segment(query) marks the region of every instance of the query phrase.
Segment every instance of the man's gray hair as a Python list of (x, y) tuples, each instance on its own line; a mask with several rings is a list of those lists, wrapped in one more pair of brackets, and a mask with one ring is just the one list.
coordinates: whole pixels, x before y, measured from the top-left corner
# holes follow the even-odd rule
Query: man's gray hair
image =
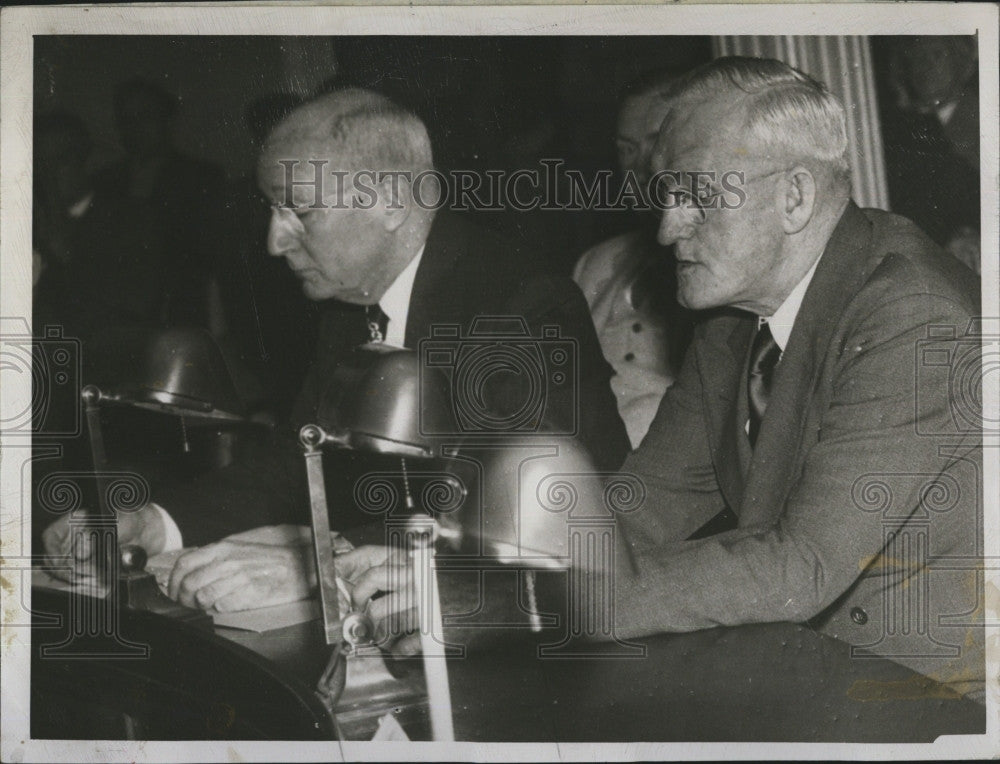
[(381, 94), (356, 87), (322, 94), (297, 108), (276, 127), (268, 141), (302, 138), (329, 141), (330, 150), (337, 153), (341, 169), (352, 171), (371, 170), (378, 172), (408, 171), (414, 173), (434, 169), (430, 140), (425, 125), (417, 116)]
[(828, 167), (836, 182), (847, 183), (850, 175), (845, 111), (841, 101), (821, 83), (783, 62), (772, 59), (741, 57), (722, 57), (694, 69), (677, 82), (670, 95), (671, 108), (683, 108), (680, 102), (718, 95), (726, 90), (736, 90), (745, 94), (744, 132), (765, 152), (782, 154), (794, 158), (817, 160)]

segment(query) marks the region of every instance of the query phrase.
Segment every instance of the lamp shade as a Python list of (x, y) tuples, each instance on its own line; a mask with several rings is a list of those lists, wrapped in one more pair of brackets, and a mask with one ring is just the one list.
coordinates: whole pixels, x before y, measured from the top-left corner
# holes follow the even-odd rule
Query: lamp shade
[(236, 421), (244, 420), (246, 410), (237, 393), (221, 350), (207, 331), (192, 327), (168, 329), (154, 334), (146, 345), (142, 365), (134, 387), (124, 395), (117, 396), (118, 403), (186, 417)]
[(481, 507), (467, 506), (461, 514), (462, 536), (479, 540), (486, 555), (507, 564), (529, 563), (541, 566), (564, 567), (571, 558), (568, 533), (570, 524), (575, 521), (591, 522), (607, 513), (603, 509), (603, 480), (584, 448), (569, 438), (554, 438), (546, 444), (555, 447), (554, 452), (541, 455), (537, 444), (524, 444), (522, 448), (511, 442), (481, 460), (482, 502)]
[(338, 367), (321, 406), (319, 418), (327, 430), (342, 434), (340, 438), (353, 449), (411, 457), (437, 457), (440, 439), (427, 434), (455, 432), (449, 399), (447, 380), (435, 368), (421, 368), (420, 357), (414, 351), (371, 342), (354, 349)]

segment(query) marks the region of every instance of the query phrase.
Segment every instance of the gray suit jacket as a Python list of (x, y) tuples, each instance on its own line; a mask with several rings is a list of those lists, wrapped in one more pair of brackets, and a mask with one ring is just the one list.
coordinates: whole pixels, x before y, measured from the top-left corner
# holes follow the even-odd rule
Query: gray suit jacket
[[(832, 236), (808, 289), (774, 380), (771, 401), (752, 452), (744, 430), (747, 414), (745, 375), (755, 318), (737, 311), (719, 315), (699, 326), (677, 383), (666, 395), (644, 442), (621, 469), (642, 477), (648, 490), (644, 509), (619, 517), (615, 622), (618, 637), (755, 622), (804, 621), (850, 644), (851, 655), (888, 657), (968, 693), (981, 689), (984, 673), (982, 559), (981, 434), (975, 426), (979, 339), (965, 335), (978, 308), (978, 283), (965, 267), (943, 253), (908, 220), (882, 212), (860, 210), (850, 203)], [(683, 540), (726, 506), (738, 516), (738, 528), (698, 541)]]

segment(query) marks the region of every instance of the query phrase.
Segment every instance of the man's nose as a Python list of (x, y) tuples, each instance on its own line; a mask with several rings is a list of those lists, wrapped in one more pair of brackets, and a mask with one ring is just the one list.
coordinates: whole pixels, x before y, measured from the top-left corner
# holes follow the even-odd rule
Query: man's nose
[(291, 212), (272, 207), (267, 239), (267, 250), (271, 256), (283, 256), (295, 246), (298, 240), (297, 219)]
[(663, 210), (657, 237), (658, 242), (664, 246), (669, 246), (680, 240), (690, 238), (696, 228), (688, 210), (681, 208), (668, 208)]

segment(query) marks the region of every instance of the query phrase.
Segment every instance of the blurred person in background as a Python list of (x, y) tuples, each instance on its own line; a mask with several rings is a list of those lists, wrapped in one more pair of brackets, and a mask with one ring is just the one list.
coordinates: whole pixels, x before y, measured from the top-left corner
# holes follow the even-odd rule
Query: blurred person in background
[(883, 134), (891, 205), (894, 211), (918, 221), (929, 236), (976, 272), (980, 273), (980, 211), (978, 67), (976, 39), (970, 36), (924, 36), (894, 38), (889, 44), (887, 87), (889, 98), (883, 109)]
[(67, 111), (57, 110), (38, 115), (34, 123), (33, 242), (35, 279), (33, 320), (38, 333), (48, 324), (61, 326), (65, 334), (83, 342), (82, 369), (87, 383), (106, 384), (121, 381), (131, 368), (145, 331), (156, 325), (158, 280), (148, 267), (149, 235), (139, 222), (101, 194), (89, 168), (92, 145), (89, 130), (81, 118)]
[[(615, 370), (612, 385), (620, 414), (627, 428), (632, 448), (637, 448), (645, 435), (667, 388), (673, 383), (691, 334), (691, 316), (676, 300), (675, 260), (671, 249), (657, 244), (657, 216), (652, 209), (639, 211), (636, 228), (588, 249), (579, 259), (572, 275), (587, 299), (605, 357)], [(643, 75), (625, 88), (621, 100), (615, 141), (622, 180), (639, 189), (648, 207), (650, 201), (651, 153), (668, 106), (664, 97), (679, 73), (672, 71), (658, 71)]]
[(33, 154), (33, 318), (36, 330), (41, 330), (45, 324), (58, 324), (79, 332), (79, 306), (68, 288), (72, 278), (71, 269), (76, 267), (80, 257), (81, 233), (88, 221), (94, 195), (89, 169), (92, 143), (89, 131), (83, 120), (75, 114), (61, 109), (37, 115), (34, 121)]
[(173, 133), (180, 101), (158, 83), (136, 79), (119, 84), (114, 93), (114, 119), (125, 157), (99, 172), (96, 183), (97, 201), (112, 213), (107, 237), (118, 243), (115, 267), (124, 271), (120, 288), (134, 293), (135, 303), (141, 303), (143, 317), (165, 326), (192, 325), (208, 328), (209, 280), (215, 256), (220, 247), (224, 176), (219, 166), (187, 155), (175, 146)]

